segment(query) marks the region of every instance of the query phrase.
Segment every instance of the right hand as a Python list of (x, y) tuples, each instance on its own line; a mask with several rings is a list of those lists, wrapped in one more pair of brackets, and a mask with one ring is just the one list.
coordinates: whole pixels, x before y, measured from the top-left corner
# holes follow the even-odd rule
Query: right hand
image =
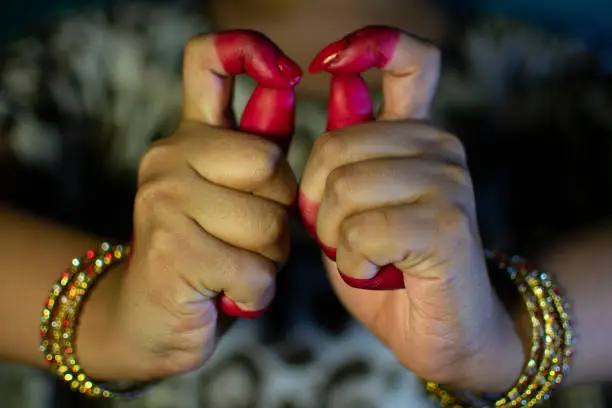
[[(275, 293), (275, 275), (289, 255), (288, 209), (296, 199), (297, 183), (281, 147), (262, 137), (228, 129), (232, 121), (230, 114), (231, 76), (237, 73), (228, 71), (245, 70), (263, 85), (292, 90), (301, 71), (265, 38), (251, 32), (240, 31), (201, 36), (191, 39), (185, 48), (183, 121), (172, 135), (153, 145), (143, 158), (139, 170), (139, 185), (135, 202), (135, 244), (134, 251), (121, 283), (111, 333), (116, 339), (126, 376), (133, 380), (161, 378), (195, 369), (209, 358), (216, 344), (217, 324), (221, 313), (254, 318), (271, 303)], [(295, 76), (293, 81), (286, 80), (292, 71)]]

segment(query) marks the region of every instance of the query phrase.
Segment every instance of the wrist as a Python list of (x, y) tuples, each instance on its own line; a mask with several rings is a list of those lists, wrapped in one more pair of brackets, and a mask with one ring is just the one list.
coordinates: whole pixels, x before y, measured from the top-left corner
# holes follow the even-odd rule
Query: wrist
[[(75, 349), (78, 360), (84, 371), (92, 378), (98, 381), (114, 381), (122, 379), (122, 370), (124, 366), (121, 356), (121, 348), (113, 324), (117, 311), (118, 295), (123, 273), (128, 265), (126, 261), (108, 270), (104, 275), (100, 276), (85, 300), (80, 313), (76, 330), (76, 336)], [(116, 363), (122, 361), (121, 365)]]
[(525, 366), (530, 348), (530, 333), (526, 332), (529, 337), (525, 340), (522, 335), (523, 331), (519, 326), (524, 316), (514, 316), (505, 309), (502, 304), (498, 301), (496, 313), (492, 313), (493, 318), (487, 323), (487, 328), (483, 330), (482, 339), (477, 350), (465, 365), (465, 378), (461, 383), (453, 385), (456, 389), (477, 393), (500, 394), (508, 391), (520, 376)]

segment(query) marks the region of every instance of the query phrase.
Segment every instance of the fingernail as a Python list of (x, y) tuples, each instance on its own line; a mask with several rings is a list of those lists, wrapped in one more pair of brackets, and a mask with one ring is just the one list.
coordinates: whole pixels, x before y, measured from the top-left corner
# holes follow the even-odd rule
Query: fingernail
[(282, 54), (277, 57), (277, 65), (280, 71), (284, 78), (288, 81), (290, 86), (294, 87), (300, 82), (303, 74), (301, 68), (289, 58)]
[(312, 62), (309, 67), (309, 72), (313, 74), (319, 73), (323, 71), (328, 67), (339, 60), (341, 56), (343, 51), (347, 49), (349, 44), (345, 39), (343, 39), (332, 43), (327, 46), (319, 52)]
[(261, 310), (253, 311), (246, 311), (242, 309), (232, 300), (226, 296), (222, 296), (220, 304), (222, 310), (226, 315), (246, 319), (255, 319), (261, 316), (268, 309), (266, 308)]

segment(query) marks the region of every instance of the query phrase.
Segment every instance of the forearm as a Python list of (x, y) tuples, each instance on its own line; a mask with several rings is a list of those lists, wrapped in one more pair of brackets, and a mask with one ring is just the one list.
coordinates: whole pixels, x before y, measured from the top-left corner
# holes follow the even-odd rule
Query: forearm
[[(42, 308), (51, 287), (69, 265), (72, 258), (80, 256), (88, 249), (100, 244), (98, 238), (20, 213), (0, 206), (0, 274), (2, 278), (2, 292), (0, 296), (0, 312), (4, 318), (0, 320), (0, 358), (40, 367), (44, 365), (43, 356), (39, 349), (40, 341), (40, 320)], [(116, 278), (110, 275), (93, 291), (94, 295), (85, 303), (79, 331), (83, 341), (78, 340), (78, 344), (88, 344), (82, 351), (86, 360), (96, 359), (94, 350), (88, 350), (89, 345), (94, 346), (96, 342), (89, 339), (98, 335), (105, 322), (107, 314), (105, 305), (107, 296), (114, 286), (111, 282)]]
[(612, 330), (612, 223), (596, 231), (579, 235), (546, 252), (539, 262), (543, 270), (549, 271), (558, 283), (571, 307), (570, 311), (575, 327), (576, 342), (574, 355), (570, 363), (570, 370), (565, 385), (608, 381), (612, 380), (612, 349), (609, 344)]
[[(586, 232), (553, 246), (533, 262), (542, 270), (550, 273), (570, 306), (569, 312), (574, 324), (575, 343), (573, 356), (570, 361), (569, 372), (562, 383), (563, 387), (589, 383), (598, 383), (612, 380), (612, 350), (609, 346), (609, 339), (612, 334), (612, 269), (612, 224), (594, 231)], [(507, 364), (526, 360), (526, 354), (531, 346), (531, 322), (525, 307), (519, 302), (515, 289), (508, 306), (512, 312), (516, 328), (523, 343), (523, 355), (502, 348), (498, 348)], [(511, 334), (502, 337), (512, 338)]]

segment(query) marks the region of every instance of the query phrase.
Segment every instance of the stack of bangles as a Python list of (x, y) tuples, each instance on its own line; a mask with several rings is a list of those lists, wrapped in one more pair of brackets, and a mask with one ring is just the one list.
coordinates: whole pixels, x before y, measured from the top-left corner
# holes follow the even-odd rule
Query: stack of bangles
[[(500, 398), (495, 398), (452, 391), (440, 384), (425, 382), (426, 389), (441, 406), (453, 408), (484, 407), (499, 408), (527, 407), (531, 408), (548, 399), (553, 388), (562, 381), (567, 371), (569, 360), (572, 355), (573, 333), (571, 321), (567, 311), (568, 307), (548, 274), (528, 265), (522, 258), (505, 256), (499, 253), (487, 251), (486, 258), (492, 271), (496, 270), (505, 272), (516, 285), (530, 315), (532, 327), (532, 345), (529, 357), (523, 372), (508, 392)], [(141, 387), (132, 387), (125, 389), (115, 389), (94, 381), (81, 368), (76, 359), (74, 345), (75, 331), (80, 308), (89, 290), (103, 273), (126, 258), (130, 250), (129, 246), (113, 246), (103, 242), (98, 248), (90, 250), (81, 258), (76, 258), (52, 288), (42, 313), (41, 324), (41, 350), (51, 370), (67, 383), (70, 388), (87, 396), (97, 398), (131, 398), (145, 389)]]

